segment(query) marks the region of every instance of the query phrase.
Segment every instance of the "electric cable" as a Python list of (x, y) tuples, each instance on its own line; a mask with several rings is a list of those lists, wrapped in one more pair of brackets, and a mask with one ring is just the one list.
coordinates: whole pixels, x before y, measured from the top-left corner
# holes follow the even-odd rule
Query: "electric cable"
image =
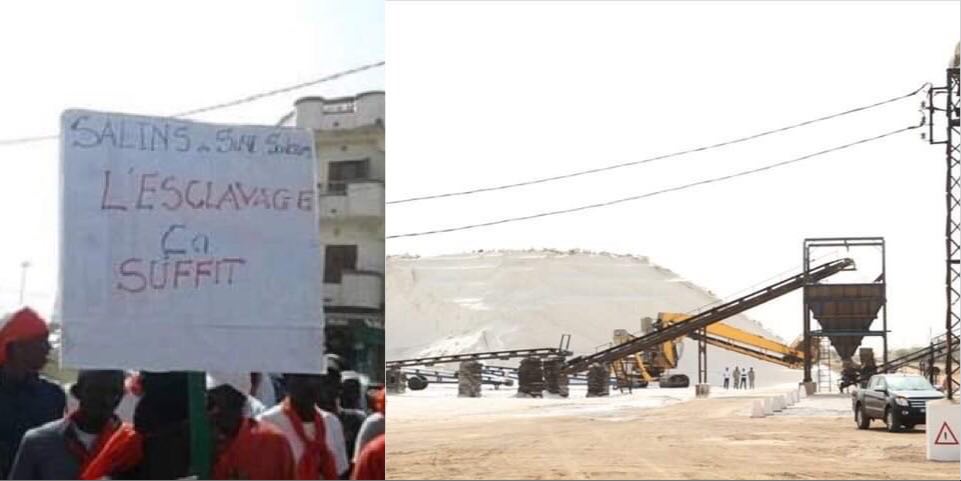
[(661, 194), (680, 191), (702, 185), (724, 181), (777, 168), (795, 163), (818, 156), (848, 148), (919, 128), (924, 124), (919, 124), (865, 139), (809, 154), (804, 156), (759, 167), (719, 177), (711, 178), (678, 186), (628, 197), (616, 199), (604, 202), (516, 217), (507, 218), (486, 222), (455, 227), (387, 236), (386, 239), (392, 239), (423, 236), (467, 230), (546, 217), (571, 213), (604, 207), (651, 197)]
[(640, 160), (621, 163), (563, 174), (520, 182), (440, 194), (419, 196), (385, 202), (389, 205), (451, 197), (468, 195), (532, 185), (560, 180), (643, 164), (665, 159), (727, 146), (790, 130), (815, 123), (874, 108), (906, 98), (913, 96), (930, 84), (926, 83), (919, 88), (907, 94), (895, 97), (879, 102), (779, 128), (765, 131), (748, 136), (718, 143)]
[[(267, 91), (256, 93), (242, 98), (185, 111), (161, 117), (177, 118), (190, 116), (239, 105), (255, 101), (267, 97), (273, 96), (337, 79), (346, 76), (358, 73), (385, 65), (385, 61), (378, 61), (302, 83)], [(0, 139), (0, 146), (16, 145), (58, 139), (60, 134), (4, 139)]]

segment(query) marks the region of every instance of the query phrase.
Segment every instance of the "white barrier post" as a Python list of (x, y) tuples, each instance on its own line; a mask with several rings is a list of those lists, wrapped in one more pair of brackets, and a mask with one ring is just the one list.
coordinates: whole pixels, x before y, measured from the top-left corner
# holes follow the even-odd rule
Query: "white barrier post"
[(772, 415), (774, 412), (773, 407), (773, 403), (771, 399), (772, 398), (764, 398), (763, 403), (764, 414), (767, 415)]
[(763, 404), (763, 402), (759, 400), (755, 400), (752, 405), (751, 418), (763, 418), (765, 415)]
[(926, 429), (927, 459), (935, 461), (961, 461), (961, 447), (959, 441), (961, 434), (961, 412), (958, 403), (944, 399), (943, 400), (928, 401), (926, 408)]

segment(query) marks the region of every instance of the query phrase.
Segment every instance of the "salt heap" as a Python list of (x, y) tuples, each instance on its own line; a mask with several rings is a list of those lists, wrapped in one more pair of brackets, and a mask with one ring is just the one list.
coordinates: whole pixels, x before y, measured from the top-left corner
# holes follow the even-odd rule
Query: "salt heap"
[[(706, 290), (651, 262), (645, 257), (597, 253), (539, 250), (535, 251), (493, 251), (432, 257), (393, 256), (387, 259), (386, 288), (387, 360), (498, 350), (549, 347), (557, 347), (561, 334), (572, 334), (570, 348), (577, 354), (593, 353), (599, 345), (610, 343), (614, 329), (639, 330), (641, 317), (656, 318), (657, 312), (686, 312), (719, 300)], [(799, 381), (800, 372), (708, 346), (709, 383), (720, 386), (723, 367), (755, 367), (758, 387)], [(693, 384), (697, 379), (696, 341), (684, 339), (678, 369), (671, 372), (689, 375)], [(723, 322), (772, 339), (779, 338), (758, 323), (740, 314)], [(492, 364), (517, 364), (501, 361)]]

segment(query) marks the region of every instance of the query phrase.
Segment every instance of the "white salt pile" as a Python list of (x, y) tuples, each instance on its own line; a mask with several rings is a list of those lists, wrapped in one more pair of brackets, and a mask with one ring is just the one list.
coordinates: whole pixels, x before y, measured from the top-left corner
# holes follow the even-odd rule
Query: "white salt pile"
[[(592, 353), (610, 343), (614, 329), (640, 330), (641, 317), (656, 318), (658, 312), (685, 312), (719, 300), (708, 292), (642, 257), (578, 252), (537, 251), (498, 251), (431, 257), (389, 257), (387, 263), (386, 286), (386, 314), (387, 360), (497, 350), (557, 346), (562, 333), (572, 334), (571, 349), (577, 354)], [(800, 381), (801, 372), (708, 346), (709, 383), (720, 386), (723, 367), (754, 367), (759, 387)], [(696, 342), (685, 338), (678, 369), (671, 372), (687, 374), (694, 384), (697, 378)], [(778, 337), (758, 323), (740, 314), (723, 322), (773, 339)]]

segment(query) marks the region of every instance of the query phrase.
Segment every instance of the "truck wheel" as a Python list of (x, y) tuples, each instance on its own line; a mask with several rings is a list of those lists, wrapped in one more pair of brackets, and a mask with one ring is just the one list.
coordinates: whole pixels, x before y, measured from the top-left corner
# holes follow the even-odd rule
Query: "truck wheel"
[(407, 384), (409, 389), (414, 391), (418, 391), (426, 389), (429, 384), (429, 382), (426, 377), (416, 375), (410, 378), (409, 377)]
[(893, 409), (888, 407), (885, 413), (885, 421), (887, 425), (887, 430), (890, 432), (900, 432), (900, 426), (896, 419), (896, 415)]
[(871, 419), (867, 415), (865, 411), (864, 406), (859, 404), (855, 412), (855, 421), (858, 429), (869, 429)]

